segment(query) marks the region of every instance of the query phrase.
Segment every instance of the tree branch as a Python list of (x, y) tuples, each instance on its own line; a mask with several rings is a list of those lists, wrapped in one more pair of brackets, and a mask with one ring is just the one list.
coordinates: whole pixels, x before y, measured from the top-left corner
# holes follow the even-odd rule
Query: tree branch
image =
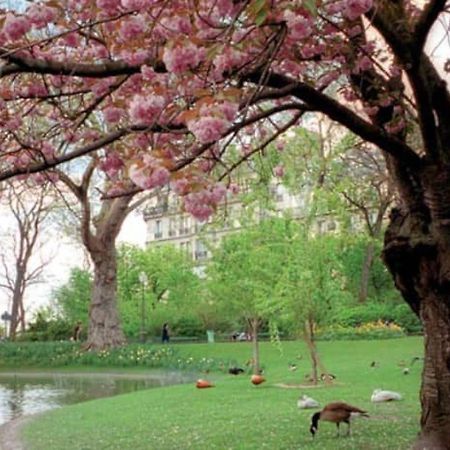
[(414, 47), (413, 56), (420, 57), (428, 35), (428, 33), (440, 14), (444, 11), (446, 6), (447, 0), (431, 0), (425, 7), (414, 28), (413, 35), (414, 36), (413, 47)]
[[(420, 164), (421, 159), (412, 148), (400, 140), (390, 135), (380, 128), (364, 120), (355, 113), (349, 108), (305, 83), (300, 82), (296, 82), (296, 86), (292, 93), (298, 99), (305, 102), (307, 106), (315, 110), (323, 113), (333, 120), (345, 126), (351, 131), (365, 140), (374, 144), (406, 165), (416, 169)], [(283, 75), (272, 72), (268, 74), (265, 84), (274, 88), (282, 88), (293, 83), (293, 80)], [(260, 77), (260, 73), (252, 73), (246, 76), (247, 81), (258, 82)]]

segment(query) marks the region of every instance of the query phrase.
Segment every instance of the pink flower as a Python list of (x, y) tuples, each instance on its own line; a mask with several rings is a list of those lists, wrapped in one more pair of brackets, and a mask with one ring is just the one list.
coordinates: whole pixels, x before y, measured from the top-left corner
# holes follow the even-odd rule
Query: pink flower
[(346, 7), (344, 11), (345, 16), (350, 20), (354, 20), (371, 9), (373, 5), (373, 0), (347, 0)]
[(145, 65), (141, 67), (141, 71), (143, 78), (147, 81), (151, 81), (157, 77), (157, 75), (153, 68), (146, 65)]
[(230, 183), (228, 190), (234, 195), (238, 194), (240, 192), (240, 188), (238, 184), (232, 183), (231, 185)]
[(290, 10), (287, 10), (284, 15), (288, 28), (290, 35), (293, 39), (298, 40), (304, 39), (310, 36), (312, 32), (312, 21), (308, 18), (302, 15), (297, 14)]
[(115, 176), (124, 165), (124, 164), (121, 158), (115, 152), (107, 155), (107, 157), (102, 161), (100, 165), (100, 169), (107, 173), (110, 177), (111, 177)]
[(96, 3), (97, 7), (101, 10), (102, 10), (108, 14), (112, 14), (112, 13), (116, 12), (120, 5), (120, 0), (97, 0)]
[(219, 111), (224, 115), (225, 119), (231, 122), (235, 119), (236, 116), (239, 109), (239, 105), (237, 103), (233, 103), (228, 101), (221, 102), (218, 106)]
[(148, 0), (121, 0), (122, 7), (126, 9), (127, 10), (139, 10), (147, 6), (148, 2)]
[(146, 166), (138, 167), (137, 165), (133, 165), (130, 169), (130, 179), (139, 187), (143, 189), (150, 189), (167, 184), (170, 179), (170, 173), (165, 167), (158, 166), (153, 169), (149, 168)]
[(356, 69), (357, 73), (364, 71), (362, 72), (369, 70), (373, 68), (373, 64), (372, 60), (367, 56), (365, 55), (360, 55), (360, 56), (356, 63)]
[(187, 179), (183, 178), (176, 180), (172, 183), (172, 187), (176, 194), (180, 195), (184, 195), (188, 192), (190, 183)]
[(125, 41), (133, 39), (138, 36), (145, 31), (146, 27), (146, 23), (142, 16), (134, 16), (136, 17), (131, 17), (122, 21), (121, 27), (119, 32), (121, 37)]
[(3, 27), (3, 33), (11, 40), (15, 40), (19, 39), (30, 30), (31, 24), (29, 20), (25, 17), (17, 17), (12, 14), (8, 13), (5, 20)]
[(283, 165), (280, 164), (275, 167), (274, 168), (274, 172), (275, 176), (279, 177), (283, 177), (285, 172), (284, 169)]
[(176, 74), (180, 74), (198, 66), (204, 56), (204, 50), (190, 42), (183, 45), (177, 45), (171, 48), (167, 47), (164, 50), (163, 57), (163, 61), (168, 71)]
[(65, 45), (69, 47), (76, 48), (80, 43), (79, 36), (75, 33), (70, 33), (66, 35), (62, 37), (62, 39)]
[(219, 140), (226, 131), (228, 129), (229, 123), (228, 121), (220, 118), (214, 117), (201, 117), (197, 120), (188, 122), (187, 124), (189, 131), (191, 131), (199, 142), (203, 144), (213, 142)]
[(115, 123), (119, 122), (121, 118), (123, 113), (123, 109), (116, 107), (111, 106), (104, 109), (103, 112), (106, 122), (111, 123)]
[(42, 144), (41, 151), (43, 155), (46, 159), (51, 159), (54, 157), (55, 153), (55, 149), (53, 145), (47, 141), (44, 141)]
[(34, 27), (38, 29), (43, 28), (56, 19), (56, 11), (54, 8), (48, 7), (44, 5), (39, 5), (33, 4), (26, 10), (26, 14), (30, 22)]
[(96, 97), (100, 97), (108, 93), (110, 88), (110, 80), (106, 79), (104, 79), (97, 82), (93, 85), (91, 86), (91, 90), (94, 94)]
[(154, 123), (156, 118), (162, 111), (165, 105), (165, 101), (164, 97), (157, 95), (141, 96), (143, 95), (136, 95), (131, 102), (128, 110), (131, 121), (144, 124), (150, 124)]

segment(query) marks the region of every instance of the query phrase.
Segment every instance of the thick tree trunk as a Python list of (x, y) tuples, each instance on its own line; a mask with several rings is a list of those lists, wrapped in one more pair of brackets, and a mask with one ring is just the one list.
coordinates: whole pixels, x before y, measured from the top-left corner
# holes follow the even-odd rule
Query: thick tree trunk
[(450, 260), (450, 245), (446, 245), (446, 231), (436, 225), (443, 221), (430, 219), (434, 224), (426, 227), (427, 220), (418, 220), (418, 216), (393, 209), (390, 224), (386, 232), (383, 256), (386, 264), (393, 276), (396, 285), (411, 308), (420, 317), (424, 331), (424, 344), (425, 358), (420, 396), (422, 408), (421, 421), (421, 436), (414, 449), (450, 450), (450, 286), (446, 269)]
[[(420, 314), (424, 328), (425, 356), (420, 399), (422, 408), (421, 425), (424, 445), (416, 448), (450, 449), (450, 311), (447, 294), (445, 302), (430, 291), (430, 296), (422, 301)], [(429, 447), (431, 443), (426, 441), (433, 441), (433, 447)]]
[(86, 346), (90, 349), (103, 349), (123, 345), (125, 341), (117, 311), (117, 266), (116, 253), (114, 242), (110, 242), (102, 250), (91, 254), (94, 264), (95, 273), (89, 318), (88, 338)]
[(364, 303), (368, 296), (368, 289), (371, 270), (373, 265), (374, 258), (374, 254), (375, 246), (371, 241), (367, 246), (361, 274), (360, 283), (360, 287), (359, 291), (358, 298), (359, 303)]

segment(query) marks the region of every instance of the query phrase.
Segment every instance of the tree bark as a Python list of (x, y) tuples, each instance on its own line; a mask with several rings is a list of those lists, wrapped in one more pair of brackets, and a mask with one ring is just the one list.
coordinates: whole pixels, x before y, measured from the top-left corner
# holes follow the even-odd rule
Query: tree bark
[(87, 348), (98, 349), (102, 349), (119, 346), (125, 344), (125, 337), (122, 330), (117, 310), (117, 262), (115, 244), (114, 240), (110, 240), (105, 243), (101, 251), (91, 253), (92, 258), (94, 265), (94, 281), (90, 309)]
[(447, 167), (434, 166), (423, 171), (422, 182), (426, 204), (431, 212), (428, 216), (419, 211), (396, 209), (392, 211), (389, 225), (386, 231), (383, 258), (404, 298), (421, 320), (424, 331), (424, 348), (425, 356), (420, 397), (422, 406), (421, 421), (421, 436), (414, 449), (450, 450), (450, 278), (449, 274), (450, 260), (449, 230), (450, 219), (450, 193), (450, 174)]

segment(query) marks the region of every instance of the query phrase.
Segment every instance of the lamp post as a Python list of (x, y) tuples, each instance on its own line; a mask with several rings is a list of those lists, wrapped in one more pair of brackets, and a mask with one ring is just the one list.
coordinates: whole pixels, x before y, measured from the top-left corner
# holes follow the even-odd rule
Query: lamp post
[(140, 339), (143, 344), (145, 341), (145, 292), (148, 282), (148, 278), (145, 272), (140, 272), (139, 275), (139, 280), (142, 286), (141, 310), (141, 320)]

